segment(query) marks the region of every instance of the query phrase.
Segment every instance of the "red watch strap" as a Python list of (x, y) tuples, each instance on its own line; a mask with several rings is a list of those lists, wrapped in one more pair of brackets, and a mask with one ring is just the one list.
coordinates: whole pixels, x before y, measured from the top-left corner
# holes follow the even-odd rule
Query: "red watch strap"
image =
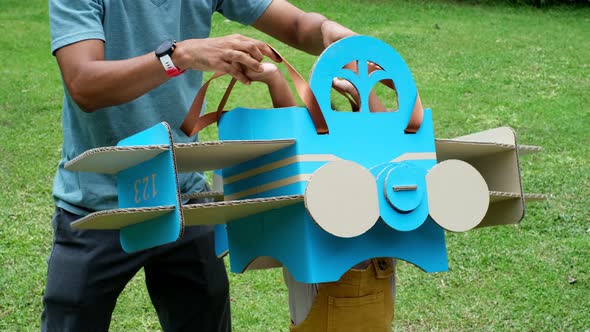
[(159, 59), (163, 66), (166, 71), (166, 74), (170, 77), (175, 77), (180, 75), (186, 71), (187, 70), (180, 70), (174, 65), (170, 56), (166, 54), (166, 55), (160, 57)]
[(182, 74), (187, 70), (178, 70), (178, 68), (172, 68), (174, 69), (170, 69), (166, 70), (166, 74), (170, 77), (175, 77), (180, 75)]

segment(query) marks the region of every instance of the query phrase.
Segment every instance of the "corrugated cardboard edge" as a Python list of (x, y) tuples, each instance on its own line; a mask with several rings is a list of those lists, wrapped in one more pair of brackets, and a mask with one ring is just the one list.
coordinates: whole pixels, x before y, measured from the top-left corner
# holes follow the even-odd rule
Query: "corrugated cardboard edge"
[(169, 147), (173, 164), (175, 181), (176, 181), (176, 194), (177, 204), (180, 221), (180, 230), (178, 238), (179, 241), (183, 237), (185, 224), (183, 211), (182, 204), (180, 189), (180, 183), (178, 177), (178, 166), (175, 153), (173, 137), (171, 129), (167, 122), (163, 122), (167, 129), (169, 137), (169, 141), (171, 146)]
[[(513, 199), (520, 199), (520, 195), (518, 193), (512, 192), (490, 191), (490, 202), (494, 202)], [(532, 193), (524, 193), (525, 202), (534, 201), (547, 200), (548, 196), (544, 194)]]
[(187, 226), (200, 225), (210, 225), (227, 223), (234, 220), (247, 217), (259, 213), (284, 207), (301, 202), (303, 202), (303, 195), (289, 195), (285, 196), (277, 196), (273, 197), (215, 202), (196, 204), (189, 204), (182, 206), (187, 218), (186, 220)]
[(109, 174), (115, 174), (123, 170), (134, 166), (152, 158), (168, 150), (169, 145), (150, 145), (146, 146), (120, 146), (102, 147), (93, 149), (86, 151), (65, 164), (64, 168), (69, 171), (90, 172)]
[[(71, 227), (75, 229), (115, 230), (155, 218), (175, 210), (175, 206), (172, 205), (168, 206), (164, 206), (140, 208), (128, 208), (107, 210), (95, 212), (75, 221), (71, 223)], [(117, 225), (113, 227), (105, 225), (112, 225), (112, 221)]]
[[(177, 170), (181, 172), (203, 171), (223, 168), (244, 162), (295, 144), (295, 139), (279, 139), (275, 140), (247, 140), (182, 143), (173, 144), (177, 160)], [(95, 173), (114, 174), (152, 158), (169, 149), (169, 145), (148, 145), (146, 146), (113, 146), (96, 148), (84, 152), (65, 164), (64, 168), (70, 171), (95, 172)], [(203, 161), (197, 162), (190, 161), (195, 156), (202, 156)], [(221, 155), (211, 159), (211, 151)]]

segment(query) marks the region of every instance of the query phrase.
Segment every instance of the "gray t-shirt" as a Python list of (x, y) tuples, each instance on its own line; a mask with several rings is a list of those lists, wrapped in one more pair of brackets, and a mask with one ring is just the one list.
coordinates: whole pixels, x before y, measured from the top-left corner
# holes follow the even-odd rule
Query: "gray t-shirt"
[[(254, 22), (266, 9), (272, 0), (49, 0), (49, 9), (52, 53), (62, 47), (82, 40), (97, 39), (104, 41), (105, 60), (119, 60), (139, 56), (152, 51), (164, 40), (170, 38), (178, 40), (208, 37), (211, 29), (211, 16), (217, 11), (229, 19), (248, 25)], [(179, 130), (181, 124), (202, 81), (202, 72), (188, 71), (183, 75), (173, 78), (150, 92), (128, 103), (102, 109), (92, 113), (85, 113), (75, 104), (64, 85), (65, 94), (62, 113), (63, 139), (62, 155), (53, 186), (53, 195), (57, 206), (79, 215), (83, 215), (96, 210), (117, 208), (116, 178), (110, 175), (67, 171), (62, 167), (65, 163), (87, 150), (98, 147), (115, 145), (120, 140), (163, 121), (170, 123), (175, 142), (196, 141), (196, 137), (189, 138)], [(204, 182), (202, 175), (198, 173), (179, 174), (181, 192), (186, 193), (203, 190)]]

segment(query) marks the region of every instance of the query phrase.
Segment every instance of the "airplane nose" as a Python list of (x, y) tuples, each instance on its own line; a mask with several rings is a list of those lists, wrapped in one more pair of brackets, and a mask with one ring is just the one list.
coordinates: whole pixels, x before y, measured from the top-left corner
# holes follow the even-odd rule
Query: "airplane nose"
[(359, 236), (372, 228), (379, 218), (379, 206), (377, 188), (373, 175), (364, 167), (354, 162), (345, 160), (338, 160), (326, 164), (316, 170), (309, 179), (304, 196), (305, 206), (314, 221), (324, 230), (338, 237), (349, 238)]
[(394, 229), (401, 231), (411, 231), (421, 226), (425, 221), (428, 215), (428, 207), (425, 199), (426, 185), (425, 178), (426, 174), (426, 170), (415, 165), (405, 162), (392, 162), (383, 164), (371, 168), (371, 172), (376, 179), (377, 186), (380, 193), (379, 197), (380, 215), (384, 222)]

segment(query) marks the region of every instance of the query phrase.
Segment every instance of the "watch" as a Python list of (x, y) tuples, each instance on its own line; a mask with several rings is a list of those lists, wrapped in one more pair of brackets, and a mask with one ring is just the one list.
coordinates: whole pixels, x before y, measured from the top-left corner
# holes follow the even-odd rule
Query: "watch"
[(162, 42), (155, 51), (155, 54), (163, 66), (166, 71), (166, 73), (169, 77), (173, 77), (178, 76), (185, 72), (185, 70), (180, 70), (174, 65), (172, 61), (171, 56), (174, 51), (176, 47), (176, 41), (171, 39), (167, 39)]

